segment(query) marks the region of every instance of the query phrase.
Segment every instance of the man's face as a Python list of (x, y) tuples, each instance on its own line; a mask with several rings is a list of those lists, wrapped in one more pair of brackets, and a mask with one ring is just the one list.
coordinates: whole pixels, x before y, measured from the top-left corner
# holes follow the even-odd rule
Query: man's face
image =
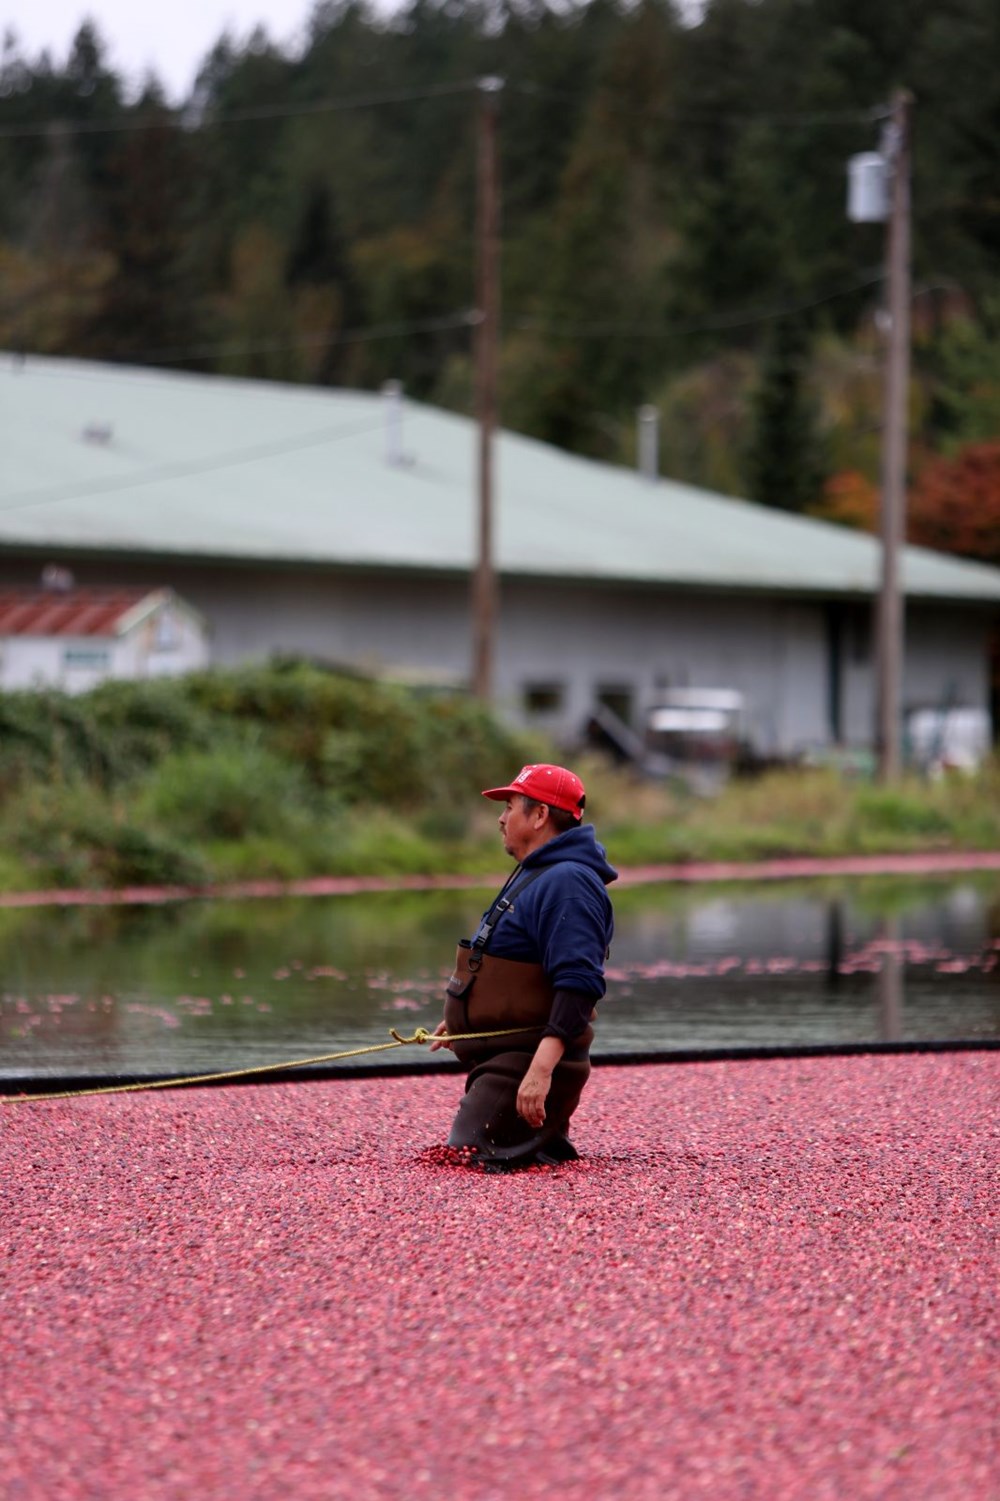
[(541, 841), (538, 836), (545, 824), (547, 810), (544, 805), (530, 804), (526, 807), (524, 800), (520, 795), (513, 795), (507, 799), (504, 809), (498, 820), (506, 853), (518, 861), (523, 860)]

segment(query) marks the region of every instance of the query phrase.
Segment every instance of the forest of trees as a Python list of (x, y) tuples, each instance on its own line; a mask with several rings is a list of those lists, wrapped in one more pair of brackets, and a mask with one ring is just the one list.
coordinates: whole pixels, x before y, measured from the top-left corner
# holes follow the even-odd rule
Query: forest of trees
[(190, 99), (169, 105), (156, 79), (124, 80), (107, 65), (106, 39), (85, 24), (64, 61), (27, 57), (9, 33), (0, 62), (0, 348), (299, 382), (367, 387), (398, 377), (411, 396), (463, 411), (471, 409), (477, 79), (500, 77), (499, 132), (503, 205), (501, 411), (503, 425), (581, 453), (631, 463), (638, 405), (655, 403), (661, 414), (661, 469), (671, 477), (856, 524), (872, 524), (878, 486), (884, 227), (847, 221), (845, 172), (851, 154), (876, 148), (893, 89), (914, 93), (914, 339), (911, 402), (911, 536), (1000, 564), (1000, 6), (988, 0), (710, 0), (698, 25), (666, 0), (415, 0), (390, 15), (359, 0), (319, 0), (302, 47), (292, 55), (258, 32), (241, 47), (223, 37), (205, 60)]

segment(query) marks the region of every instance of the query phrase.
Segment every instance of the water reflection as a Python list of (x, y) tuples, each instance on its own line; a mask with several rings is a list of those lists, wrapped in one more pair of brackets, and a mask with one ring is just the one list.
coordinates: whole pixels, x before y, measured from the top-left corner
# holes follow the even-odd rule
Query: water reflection
[[(386, 1041), (389, 1026), (435, 1025), (456, 937), (471, 929), (489, 893), (451, 892), (246, 902), (194, 902), (163, 909), (88, 909), (0, 912), (0, 1073), (11, 1079), (57, 1073), (189, 1073), (283, 1061)], [(1000, 1037), (1000, 878), (985, 876), (952, 883), (858, 881), (827, 886), (705, 889), (641, 886), (620, 891), (607, 1001), (602, 1005), (597, 1048), (602, 1053), (961, 1039), (988, 1041)], [(378, 1062), (413, 1062), (417, 1050), (378, 1056)]]
[(900, 934), (900, 923), (897, 916), (891, 915), (883, 921), (880, 946), (882, 958), (878, 986), (881, 1039), (887, 1042), (901, 1041), (903, 1036), (903, 952)]

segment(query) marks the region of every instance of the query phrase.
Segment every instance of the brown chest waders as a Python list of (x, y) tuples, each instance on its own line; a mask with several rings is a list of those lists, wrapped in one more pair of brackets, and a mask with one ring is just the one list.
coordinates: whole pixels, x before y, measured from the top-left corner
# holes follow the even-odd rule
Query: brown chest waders
[(491, 1031), (523, 1026), (524, 1030), (504, 1037), (465, 1040), (453, 1046), (457, 1058), (470, 1066), (465, 1094), (447, 1142), (453, 1146), (474, 1146), (485, 1159), (511, 1162), (532, 1157), (547, 1144), (564, 1135), (590, 1073), (589, 1049), (594, 1033), (591, 1025), (568, 1046), (553, 1074), (543, 1127), (533, 1128), (516, 1113), (516, 1095), (551, 1013), (555, 993), (540, 963), (502, 959), (486, 952), (496, 923), (524, 888), (543, 872), (533, 870), (508, 893), (510, 881), (486, 915), (474, 939), (458, 944), (454, 971), (446, 989), (444, 1017), (449, 1032)]

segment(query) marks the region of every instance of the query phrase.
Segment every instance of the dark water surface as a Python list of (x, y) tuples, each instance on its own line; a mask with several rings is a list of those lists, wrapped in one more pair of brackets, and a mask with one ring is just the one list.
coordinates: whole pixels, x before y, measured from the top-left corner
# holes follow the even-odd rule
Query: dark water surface
[[(161, 908), (88, 908), (0, 911), (0, 1074), (10, 1080), (56, 1075), (183, 1074), (282, 1062), (387, 1041), (389, 1026), (405, 1032), (436, 1025), (456, 939), (470, 932), (491, 895), (487, 890), (236, 901), (195, 901)], [(616, 931), (594, 1053), (955, 1040), (994, 1041), (1000, 1037), (1000, 876), (942, 880), (863, 880), (696, 888), (665, 885), (630, 888), (616, 893)], [(425, 1048), (371, 1055), (380, 1066), (428, 1059)]]

